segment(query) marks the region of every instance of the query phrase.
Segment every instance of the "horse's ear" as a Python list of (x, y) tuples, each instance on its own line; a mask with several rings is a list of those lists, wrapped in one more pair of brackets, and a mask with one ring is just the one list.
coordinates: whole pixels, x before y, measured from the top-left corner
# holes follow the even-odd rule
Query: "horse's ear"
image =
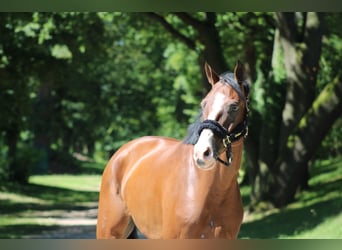
[(240, 85), (245, 79), (245, 72), (243, 64), (238, 60), (235, 66), (234, 73), (235, 79)]
[(212, 86), (217, 82), (219, 81), (219, 77), (218, 75), (211, 67), (206, 61), (205, 64), (205, 70), (207, 78), (209, 82)]

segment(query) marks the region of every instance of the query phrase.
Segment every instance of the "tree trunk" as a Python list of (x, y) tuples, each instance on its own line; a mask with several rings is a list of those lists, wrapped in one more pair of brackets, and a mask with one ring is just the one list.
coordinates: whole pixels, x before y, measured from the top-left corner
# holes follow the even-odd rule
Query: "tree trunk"
[(297, 189), (300, 183), (300, 174), (307, 165), (309, 161), (325, 136), (329, 131), (333, 124), (342, 114), (342, 77), (327, 85), (317, 98), (308, 112), (300, 121), (295, 133), (291, 134), (288, 140), (288, 145), (286, 153), (279, 164), (280, 173), (276, 179), (276, 185), (279, 186), (286, 184), (284, 188), (279, 189), (274, 196), (274, 203), (281, 205), (286, 204), (292, 200)]
[(200, 70), (202, 76), (203, 96), (210, 90), (210, 86), (208, 83), (206, 75), (204, 68), (204, 65), (206, 62), (210, 64), (215, 71), (219, 74), (224, 73), (227, 69), (227, 65), (223, 55), (223, 51), (221, 45), (219, 33), (215, 25), (216, 21), (216, 13), (212, 12), (206, 12), (206, 21), (200, 21), (194, 18), (187, 13), (181, 12), (179, 13), (175, 13), (184, 23), (189, 25), (193, 27), (197, 31), (199, 40), (203, 46), (203, 49), (199, 50), (200, 52), (198, 59)]
[(42, 77), (40, 86), (38, 90), (37, 97), (34, 107), (34, 114), (36, 117), (34, 124), (34, 144), (36, 148), (40, 151), (42, 156), (39, 163), (37, 165), (35, 171), (39, 173), (46, 173), (48, 169), (49, 165), (48, 160), (49, 160), (50, 146), (51, 143), (49, 134), (49, 130), (51, 127), (52, 111), (51, 102), (51, 92), (52, 84), (53, 80), (52, 73), (48, 73), (43, 77)]
[[(329, 83), (316, 99), (314, 99), (317, 74), (322, 42), (322, 17), (315, 13), (309, 13), (304, 15), (302, 28), (298, 29), (296, 22), (296, 17), (294, 13), (277, 13), (279, 40), (282, 46), (286, 73), (287, 90), (280, 128), (278, 150), (271, 153), (276, 153), (276, 157), (266, 157), (269, 161), (262, 160), (262, 155), (260, 155), (259, 165), (252, 189), (252, 200), (254, 204), (264, 201), (269, 201), (277, 207), (281, 207), (293, 201), (297, 189), (301, 186), (306, 186), (308, 177), (308, 165), (315, 152), (335, 121), (342, 113), (342, 88), (341, 79), (337, 79), (333, 82)], [(265, 148), (263, 152), (270, 151), (268, 143), (259, 145)], [(269, 136), (276, 135), (270, 131)]]
[(147, 16), (157, 21), (173, 36), (188, 46), (189, 49), (199, 51), (198, 59), (199, 67), (202, 77), (203, 95), (207, 93), (210, 89), (210, 84), (208, 84), (205, 72), (204, 67), (205, 62), (209, 63), (216, 72), (220, 74), (227, 70), (227, 65), (224, 57), (223, 52), (221, 45), (219, 33), (215, 25), (216, 23), (216, 13), (212, 12), (206, 12), (206, 19), (203, 21), (197, 19), (193, 17), (189, 14), (184, 12), (178, 12), (174, 13), (185, 25), (189, 25), (197, 32), (197, 36), (204, 48), (198, 48), (195, 41), (183, 34), (179, 31), (174, 28), (171, 23), (167, 22), (164, 17), (155, 13), (147, 13)]
[(279, 142), (280, 153), (285, 146), (287, 139), (291, 132), (297, 125), (299, 121), (312, 104), (315, 97), (315, 89), (321, 51), (323, 30), (322, 20), (322, 16), (316, 13), (309, 13), (303, 14), (301, 27), (297, 27), (296, 20), (298, 18), (295, 13), (276, 13), (277, 26), (280, 33), (279, 39), (283, 49), (284, 62), (287, 79), (287, 89), (285, 106), (282, 113), (282, 121), (280, 133), (280, 144)]
[(15, 92), (15, 93), (10, 95), (6, 94), (1, 97), (4, 105), (1, 119), (3, 119), (0, 125), (4, 132), (4, 136), (5, 142), (8, 148), (7, 155), (7, 159), (8, 163), (5, 176), (9, 181), (19, 183), (27, 183), (27, 172), (24, 165), (22, 164), (18, 150), (18, 143), (20, 135), (21, 130), (23, 126), (23, 120), (21, 119), (23, 112), (23, 106), (26, 104), (25, 99), (25, 90), (21, 84), (20, 73), (14, 69), (9, 67), (0, 69), (0, 76), (2, 87), (1, 91), (5, 92), (7, 88)]
[(9, 162), (9, 180), (12, 181), (19, 182), (23, 182), (20, 177), (20, 168), (18, 168), (17, 163), (17, 145), (19, 137), (19, 133), (20, 133), (18, 126), (16, 124), (12, 124), (6, 131), (6, 143), (8, 147), (8, 151), (7, 155)]

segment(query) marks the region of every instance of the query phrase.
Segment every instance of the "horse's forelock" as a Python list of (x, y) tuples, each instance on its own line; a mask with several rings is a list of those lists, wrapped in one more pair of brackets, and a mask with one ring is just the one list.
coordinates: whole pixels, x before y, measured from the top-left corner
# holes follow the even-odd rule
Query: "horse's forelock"
[[(220, 75), (220, 81), (221, 81), (226, 84), (231, 86), (238, 94), (240, 99), (245, 99), (245, 98), (241, 90), (240, 84), (237, 82), (236, 81), (233, 73), (229, 72), (226, 72)], [(244, 82), (243, 84), (248, 84)]]

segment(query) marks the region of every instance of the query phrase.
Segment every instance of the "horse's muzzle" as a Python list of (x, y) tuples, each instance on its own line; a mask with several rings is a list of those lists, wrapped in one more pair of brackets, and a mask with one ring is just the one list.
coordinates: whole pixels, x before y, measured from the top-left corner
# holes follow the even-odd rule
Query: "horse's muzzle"
[(194, 160), (197, 166), (202, 169), (211, 169), (215, 164), (216, 160), (214, 154), (214, 134), (211, 130), (207, 129), (204, 129), (201, 134), (199, 139), (195, 145), (194, 146), (194, 152), (193, 154)]

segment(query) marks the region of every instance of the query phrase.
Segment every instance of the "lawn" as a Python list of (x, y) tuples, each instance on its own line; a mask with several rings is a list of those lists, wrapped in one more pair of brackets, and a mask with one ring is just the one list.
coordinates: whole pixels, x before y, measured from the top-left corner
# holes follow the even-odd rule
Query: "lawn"
[[(275, 209), (264, 212), (256, 213), (246, 216), (245, 221), (241, 227), (239, 238), (280, 238), (323, 239), (342, 238), (342, 159), (334, 159), (315, 162), (310, 170), (312, 176), (309, 182), (310, 188), (308, 191), (304, 191), (298, 194), (295, 202), (282, 209)], [(250, 187), (244, 187), (241, 189), (246, 206), (247, 205)]]
[[(69, 226), (78, 214), (92, 209), (96, 211), (101, 176), (100, 171), (85, 171), (89, 174), (69, 175), (37, 175), (30, 178), (28, 186), (14, 186), (0, 192), (0, 211), (1, 215), (0, 226), (0, 238), (20, 238), (35, 235)], [(276, 209), (258, 213), (246, 214), (244, 222), (241, 227), (239, 238), (342, 238), (342, 159), (337, 159), (316, 162), (311, 169), (310, 190), (299, 193), (295, 202), (280, 210)], [(93, 214), (82, 222), (77, 221), (80, 227), (90, 225), (94, 226), (97, 214)], [(245, 208), (248, 204), (250, 187), (241, 187)], [(69, 218), (69, 222), (64, 219)]]

